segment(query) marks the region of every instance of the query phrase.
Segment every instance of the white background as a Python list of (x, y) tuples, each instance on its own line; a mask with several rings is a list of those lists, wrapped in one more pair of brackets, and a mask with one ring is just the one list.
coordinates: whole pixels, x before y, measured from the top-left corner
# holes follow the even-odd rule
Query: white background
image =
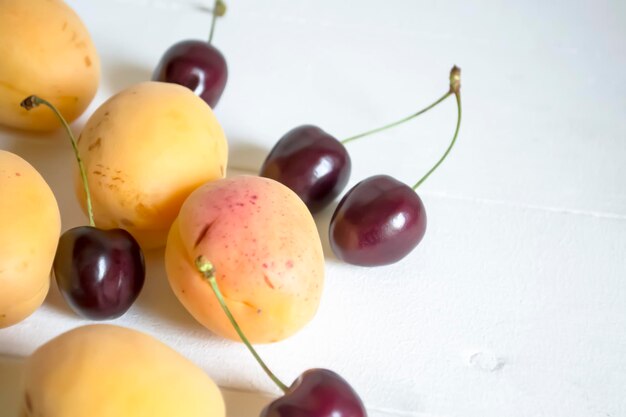
[[(270, 148), (283, 133), (300, 124), (313, 123), (341, 139), (394, 120), (427, 105), (446, 91), (451, 65), (461, 66), (464, 118), (459, 140), (449, 159), (419, 190), (428, 214), (428, 230), (420, 246), (404, 261), (388, 267), (368, 269), (340, 264), (328, 250), (326, 229), (333, 207), (317, 217), (327, 256), (327, 282), (320, 310), (314, 320), (294, 338), (258, 349), (275, 371), (288, 383), (309, 366), (331, 367), (348, 379), (362, 396), (372, 416), (503, 417), (625, 417), (626, 413), (626, 148), (624, 69), (626, 65), (626, 3), (619, 1), (445, 1), (233, 0), (213, 39), (229, 63), (229, 82), (216, 111), (230, 141), (231, 166), (256, 172)], [(207, 38), (210, 16), (200, 1), (130, 0), (103, 1), (71, 0), (71, 4), (87, 24), (102, 59), (103, 81), (95, 102), (73, 127), (77, 132), (97, 105), (118, 90), (148, 78), (166, 47), (185, 38)], [(149, 281), (135, 306), (115, 323), (144, 330), (161, 339), (206, 369), (222, 387), (277, 393), (241, 345), (218, 339), (193, 321), (168, 289), (159, 252), (149, 254)], [(353, 161), (352, 184), (373, 174), (387, 173), (412, 185), (438, 158), (448, 145), (456, 121), (453, 99), (404, 127), (347, 145)], [(71, 148), (61, 131), (44, 138), (0, 129), (0, 146), (25, 157), (45, 176), (58, 197), (65, 229), (86, 223), (73, 194)], [(54, 287), (43, 307), (21, 324), (0, 331), (0, 353), (24, 356), (51, 337), (83, 323), (65, 305)], [(16, 367), (0, 368), (0, 379), (14, 378)]]

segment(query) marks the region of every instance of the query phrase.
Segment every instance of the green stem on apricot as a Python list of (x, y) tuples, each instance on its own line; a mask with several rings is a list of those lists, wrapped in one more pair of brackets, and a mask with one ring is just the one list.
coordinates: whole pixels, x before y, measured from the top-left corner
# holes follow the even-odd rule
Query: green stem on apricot
[(86, 197), (87, 210), (90, 226), (95, 227), (91, 197), (86, 174), (82, 160), (80, 157), (75, 138), (70, 127), (64, 118), (55, 106), (49, 102), (37, 96), (33, 95), (23, 100), (20, 105), (27, 110), (29, 110), (42, 104), (50, 108), (58, 118), (65, 129), (70, 139), (76, 159), (77, 160)]
[(449, 94), (455, 94), (457, 105), (457, 122), (455, 131), (451, 142), (443, 155), (438, 161), (412, 188), (415, 190), (432, 174), (446, 158), (455, 144), (460, 128), (462, 113), (460, 90), (460, 68), (454, 66), (451, 71), (450, 78), (450, 89)]
[(212, 18), (209, 36), (208, 43), (211, 44), (213, 37), (215, 25), (218, 16), (219, 17), (220, 17), (224, 15), (226, 11), (226, 7), (224, 3), (220, 0), (216, 0), (213, 7), (212, 14)]
[(195, 263), (196, 267), (210, 285), (219, 303), (231, 324), (241, 339), (253, 356), (257, 362), (272, 381), (285, 393), (288, 391), (288, 387), (275, 376), (261, 358), (248, 340), (233, 316), (225, 301), (217, 283), (214, 266), (203, 256), (201, 255), (196, 258)]
[(441, 97), (433, 103), (419, 111), (413, 114), (391, 123), (375, 129), (370, 130), (342, 140), (341, 143), (344, 144), (363, 137), (383, 131), (394, 127), (404, 123), (417, 117), (435, 107), (446, 99), (453, 94), (450, 90)]

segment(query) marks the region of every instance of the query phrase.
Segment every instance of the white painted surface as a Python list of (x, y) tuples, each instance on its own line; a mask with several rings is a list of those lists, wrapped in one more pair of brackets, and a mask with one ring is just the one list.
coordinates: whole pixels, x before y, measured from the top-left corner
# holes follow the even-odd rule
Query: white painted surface
[[(429, 216), (428, 233), (419, 248), (400, 264), (367, 270), (338, 263), (328, 251), (327, 283), (320, 311), (311, 324), (291, 339), (259, 349), (278, 375), (289, 382), (307, 367), (330, 367), (345, 376), (363, 396), (372, 416), (385, 415), (456, 417), (614, 417), (626, 415), (626, 130), (623, 120), (626, 92), (622, 74), (626, 63), (626, 3), (616, 0), (498, 2), (494, 1), (388, 2), (234, 0), (216, 32), (215, 43), (225, 54), (231, 71), (228, 86), (216, 111), (231, 142), (231, 165), (256, 170), (273, 143), (291, 127), (311, 122), (342, 138), (407, 115), (443, 94), (452, 63), (463, 68), (464, 120), (458, 145), (441, 168), (420, 190)], [(144, 0), (90, 1), (69, 1), (88, 24), (103, 61), (103, 84), (91, 110), (116, 90), (147, 78), (163, 51), (178, 39), (207, 37), (209, 16), (192, 2)], [(218, 339), (196, 324), (175, 299), (165, 280), (159, 253), (149, 254), (150, 280), (133, 310), (114, 322), (150, 332), (201, 365), (223, 386), (277, 393), (241, 345)], [(454, 126), (453, 100), (421, 119), (390, 132), (348, 146), (353, 159), (352, 183), (373, 174), (388, 173), (411, 184), (436, 160), (447, 145)], [(51, 139), (35, 139), (4, 130), (0, 132), (0, 147), (22, 154), (42, 172), (58, 195), (65, 229), (85, 222), (68, 181), (72, 162), (70, 148), (60, 131)], [(44, 306), (22, 324), (0, 331), (0, 353), (26, 355), (50, 337), (86, 322), (74, 317), (54, 288)], [(330, 208), (317, 218), (325, 244)]]

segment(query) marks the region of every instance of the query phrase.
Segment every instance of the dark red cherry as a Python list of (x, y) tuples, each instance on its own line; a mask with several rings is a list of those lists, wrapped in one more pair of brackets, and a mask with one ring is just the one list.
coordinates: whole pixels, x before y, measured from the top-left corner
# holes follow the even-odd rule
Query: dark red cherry
[(145, 278), (145, 267), (143, 254), (137, 242), (127, 231), (120, 229), (104, 230), (89, 226), (81, 226), (69, 230), (61, 235), (53, 265), (54, 274), (59, 288), (65, 299), (75, 312), (87, 318), (99, 320), (116, 318), (125, 313), (136, 299), (143, 286)]
[(60, 237), (53, 264), (53, 270), (59, 289), (70, 306), (79, 314), (92, 319), (112, 319), (124, 314), (136, 299), (143, 286), (145, 278), (145, 266), (143, 254), (137, 242), (129, 232), (121, 229), (103, 230), (95, 227), (91, 196), (87, 179), (72, 130), (56, 107), (46, 100), (33, 95), (23, 100), (20, 105), (28, 111), (42, 104), (50, 108), (64, 127), (71, 142), (78, 165), (86, 198), (86, 203), (90, 226), (75, 227), (63, 233)]
[(262, 411), (261, 417), (366, 417), (367, 414), (362, 401), (352, 387), (340, 376), (334, 372), (326, 369), (309, 369), (299, 376), (284, 395), (271, 403)]
[(426, 214), (422, 201), (413, 189), (405, 184), (387, 175), (377, 175), (369, 178), (357, 184), (342, 198), (331, 219), (329, 237), (332, 249), (337, 257), (351, 264), (366, 266), (374, 266), (390, 264), (402, 259), (418, 245), (425, 233), (426, 227)]
[(273, 179), (287, 186), (299, 196), (313, 213), (322, 209), (337, 197), (345, 187), (349, 179), (351, 168), (351, 160), (344, 145), (335, 138), (318, 127), (310, 125), (304, 125), (295, 128), (286, 133), (276, 144), (270, 152), (263, 164), (259, 175)]
[(195, 40), (186, 40), (175, 44), (167, 50), (157, 66), (153, 74), (153, 80), (179, 84), (191, 89), (194, 93), (202, 98), (212, 109), (216, 106), (225, 88), (228, 76), (227, 65), (224, 57), (218, 49), (205, 41)]

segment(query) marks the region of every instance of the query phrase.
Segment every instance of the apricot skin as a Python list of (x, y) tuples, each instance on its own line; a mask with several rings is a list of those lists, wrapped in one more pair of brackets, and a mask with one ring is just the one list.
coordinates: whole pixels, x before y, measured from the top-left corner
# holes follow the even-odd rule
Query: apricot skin
[[(102, 228), (122, 228), (128, 230), (144, 249), (162, 247), (165, 243), (169, 229), (186, 197), (202, 183), (224, 177), (227, 161), (227, 142), (223, 131), (209, 106), (187, 88), (174, 84), (155, 82), (145, 82), (130, 87), (112, 97), (99, 107), (86, 124), (78, 140), (78, 149), (84, 163), (91, 192), (96, 225)], [(78, 197), (84, 208), (85, 195), (77, 167), (75, 185)]]
[(100, 64), (97, 52), (86, 28), (73, 10), (61, 0), (0, 0), (0, 124), (10, 127), (35, 131), (47, 131), (58, 129), (60, 125), (52, 112), (46, 108), (38, 108), (28, 111), (20, 107), (21, 101), (32, 94), (36, 94), (54, 104), (69, 123), (79, 117), (89, 105), (96, 93), (100, 78)]
[(61, 222), (59, 210), (54, 194), (39, 173), (27, 162), (20, 157), (7, 151), (0, 150), (0, 328), (7, 327), (21, 321), (34, 312), (42, 303), (48, 292), (50, 281), (50, 273), (60, 233)]
[(234, 316), (252, 343), (267, 343), (281, 340), (295, 333), (313, 318), (317, 310), (322, 292), (324, 276), (324, 259), (320, 239), (312, 216), (302, 201), (291, 190), (274, 180), (252, 176), (241, 176), (208, 183), (193, 192), (183, 205), (176, 221), (171, 228), (165, 254), (166, 271), (173, 291), (190, 313), (202, 324), (215, 333), (234, 340), (240, 340), (218, 303), (209, 285), (195, 268), (195, 259), (201, 254), (214, 265), (218, 284)]
[(174, 416), (195, 417), (225, 417), (225, 406), (219, 389), (206, 373), (168, 346), (141, 332), (109, 324), (96, 324), (76, 328), (56, 337), (39, 348), (25, 361), (21, 417), (73, 417), (170, 417)]

